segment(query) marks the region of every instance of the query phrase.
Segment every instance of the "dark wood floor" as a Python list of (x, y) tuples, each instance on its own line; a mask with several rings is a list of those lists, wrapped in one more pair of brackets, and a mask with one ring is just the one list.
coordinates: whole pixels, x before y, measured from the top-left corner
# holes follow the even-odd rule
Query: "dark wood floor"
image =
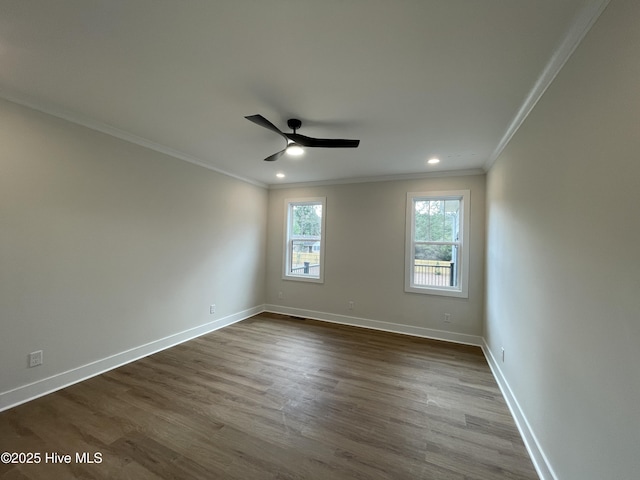
[[(306, 320), (257, 316), (10, 410), (0, 413), (0, 451), (41, 453), (40, 464), (0, 464), (0, 479), (306, 479), (538, 479), (505, 403), (480, 349), (428, 340)], [(45, 464), (45, 453), (71, 454), (71, 464)], [(86, 452), (101, 464), (76, 463), (75, 452)]]

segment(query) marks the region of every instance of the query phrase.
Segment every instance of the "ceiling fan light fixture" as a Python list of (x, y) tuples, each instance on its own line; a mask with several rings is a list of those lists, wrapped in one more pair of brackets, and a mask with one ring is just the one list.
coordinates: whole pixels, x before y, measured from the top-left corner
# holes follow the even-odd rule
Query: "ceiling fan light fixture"
[(304, 152), (303, 148), (299, 145), (293, 142), (290, 142), (286, 148), (286, 152), (288, 155), (295, 156), (299, 156), (303, 154)]

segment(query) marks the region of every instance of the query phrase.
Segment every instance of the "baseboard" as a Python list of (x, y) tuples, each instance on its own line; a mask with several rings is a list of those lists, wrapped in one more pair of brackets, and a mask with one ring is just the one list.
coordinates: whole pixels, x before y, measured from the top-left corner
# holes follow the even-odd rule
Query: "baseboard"
[(8, 391), (0, 393), (0, 412), (90, 378), (142, 358), (203, 335), (248, 318), (264, 311), (263, 304), (213, 321), (119, 353), (93, 362)]
[(519, 404), (514, 394), (500, 368), (498, 363), (484, 338), (482, 348), (488, 363), (509, 408), (536, 470), (541, 480), (558, 480), (554, 472)]
[(263, 307), (266, 312), (306, 318), (316, 320), (371, 329), (384, 331), (450, 342), (478, 346), (482, 347), (483, 343), (483, 338), (479, 336), (464, 334), (408, 325), (392, 323), (382, 321), (363, 318), (289, 307), (268, 304)]

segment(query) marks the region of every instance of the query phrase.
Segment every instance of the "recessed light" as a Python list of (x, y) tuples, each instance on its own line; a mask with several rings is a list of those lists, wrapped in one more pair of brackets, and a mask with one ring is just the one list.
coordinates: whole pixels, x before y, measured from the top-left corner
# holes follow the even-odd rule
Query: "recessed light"
[(437, 158), (430, 158), (427, 163), (430, 164), (437, 164), (441, 161)]
[(279, 178), (285, 178), (285, 174), (280, 172), (276, 174), (276, 177)]

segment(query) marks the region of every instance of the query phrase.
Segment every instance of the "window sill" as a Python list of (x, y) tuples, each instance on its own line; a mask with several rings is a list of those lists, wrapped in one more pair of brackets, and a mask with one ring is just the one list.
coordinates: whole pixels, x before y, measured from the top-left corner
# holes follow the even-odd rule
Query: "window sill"
[(424, 294), (429, 295), (444, 296), (462, 298), (468, 298), (468, 293), (460, 289), (454, 289), (431, 287), (420, 287), (410, 286), (405, 288), (405, 292), (410, 293)]
[(284, 280), (296, 281), (312, 283), (324, 283), (324, 282), (323, 278), (319, 277), (318, 278), (303, 276), (289, 275), (285, 275), (281, 278)]

